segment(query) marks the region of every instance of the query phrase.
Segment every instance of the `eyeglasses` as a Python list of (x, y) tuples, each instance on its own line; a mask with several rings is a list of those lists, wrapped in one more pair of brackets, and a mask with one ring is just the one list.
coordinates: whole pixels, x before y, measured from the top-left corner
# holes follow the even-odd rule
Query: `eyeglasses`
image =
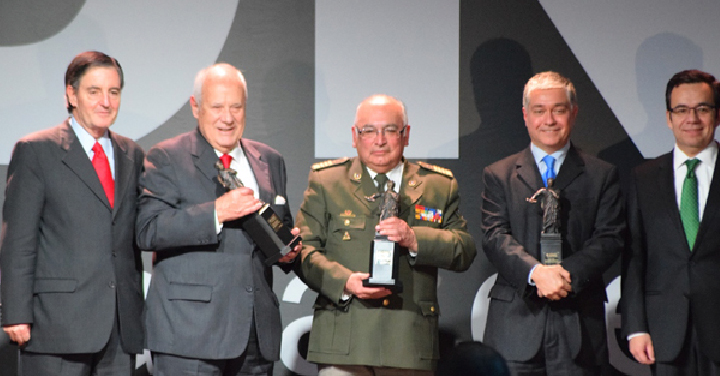
[(374, 138), (382, 133), (382, 135), (388, 138), (398, 138), (403, 134), (405, 127), (399, 127), (395, 125), (388, 125), (388, 126), (377, 128), (373, 126), (365, 126), (361, 128), (357, 129), (357, 133), (361, 138), (366, 139), (370, 139)]
[(683, 118), (690, 116), (693, 110), (698, 117), (707, 117), (711, 115), (716, 107), (708, 105), (702, 104), (694, 107), (691, 107), (682, 105), (671, 108), (669, 111), (673, 114)]

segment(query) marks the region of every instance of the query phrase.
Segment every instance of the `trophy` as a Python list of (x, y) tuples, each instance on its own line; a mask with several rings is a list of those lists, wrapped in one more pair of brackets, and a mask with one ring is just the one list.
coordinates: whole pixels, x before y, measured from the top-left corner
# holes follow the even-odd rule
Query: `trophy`
[(551, 178), (547, 180), (547, 187), (542, 187), (531, 197), (526, 199), (527, 202), (535, 203), (540, 200), (543, 213), (543, 224), (541, 233), (540, 250), (540, 262), (545, 265), (559, 265), (562, 261), (562, 239), (559, 230), (559, 192), (553, 188), (554, 179)]
[[(398, 258), (399, 254), (396, 242), (388, 240), (386, 236), (375, 233), (374, 239), (371, 245), (370, 270), (371, 275), (369, 279), (363, 280), (363, 286), (368, 287), (385, 287), (396, 293), (402, 292), (402, 283), (397, 279), (398, 269)], [(394, 190), (395, 183), (391, 180), (387, 180), (387, 190), (367, 198), (371, 202), (378, 198), (380, 199), (380, 221), (398, 215), (398, 203), (399, 199), (398, 195)]]
[[(274, 211), (269, 204), (263, 202), (263, 206), (256, 212), (240, 219), (241, 226), (250, 236), (266, 257), (265, 264), (270, 266), (289, 252), (301, 241), (302, 237), (293, 235), (288, 227), (284, 226), (282, 220)], [(236, 189), (244, 186), (241, 181), (237, 176), (237, 172), (233, 169), (224, 167), (222, 162), (218, 161), (215, 166), (218, 170), (218, 180), (228, 191)]]

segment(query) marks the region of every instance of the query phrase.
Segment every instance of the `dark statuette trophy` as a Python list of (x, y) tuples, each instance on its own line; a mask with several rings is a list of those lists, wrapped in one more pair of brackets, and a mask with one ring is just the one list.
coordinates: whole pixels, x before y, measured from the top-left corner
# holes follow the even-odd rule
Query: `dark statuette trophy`
[[(401, 281), (397, 279), (398, 269), (398, 258), (399, 254), (396, 242), (388, 240), (386, 236), (376, 233), (371, 246), (370, 271), (370, 278), (363, 281), (363, 286), (368, 287), (386, 287), (395, 293), (402, 292), (402, 285)], [(399, 212), (398, 207), (399, 195), (394, 190), (395, 183), (391, 180), (387, 180), (387, 188), (384, 192), (381, 185), (381, 192), (373, 196), (366, 198), (372, 202), (379, 198), (380, 218), (381, 221), (390, 217), (397, 216)]]
[[(282, 220), (274, 211), (269, 204), (263, 202), (263, 206), (257, 212), (240, 219), (241, 226), (250, 236), (266, 257), (265, 261), (266, 265), (271, 265), (292, 250), (300, 241), (302, 237), (293, 235), (290, 229), (283, 224)], [(220, 160), (215, 164), (218, 171), (218, 180), (228, 191), (236, 189), (244, 186), (241, 181), (237, 176), (237, 172), (231, 168), (225, 168)]]
[(526, 199), (528, 202), (535, 203), (539, 200), (543, 214), (543, 222), (541, 234), (541, 250), (540, 248), (541, 258), (540, 262), (545, 265), (556, 265), (562, 263), (562, 238), (559, 229), (559, 192), (553, 188), (554, 179), (547, 179), (547, 187), (542, 187), (531, 197)]

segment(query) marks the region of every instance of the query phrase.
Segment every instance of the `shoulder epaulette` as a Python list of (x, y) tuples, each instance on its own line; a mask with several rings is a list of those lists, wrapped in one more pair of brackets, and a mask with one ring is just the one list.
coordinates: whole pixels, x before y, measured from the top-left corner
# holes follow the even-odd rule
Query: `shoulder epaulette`
[(417, 162), (419, 166), (426, 169), (446, 176), (450, 178), (453, 178), (453, 173), (449, 169), (437, 166), (424, 162)]
[(311, 166), (313, 171), (317, 171), (330, 167), (339, 165), (345, 163), (351, 159), (348, 157), (344, 157), (338, 159), (332, 160), (328, 160), (320, 162), (315, 163)]

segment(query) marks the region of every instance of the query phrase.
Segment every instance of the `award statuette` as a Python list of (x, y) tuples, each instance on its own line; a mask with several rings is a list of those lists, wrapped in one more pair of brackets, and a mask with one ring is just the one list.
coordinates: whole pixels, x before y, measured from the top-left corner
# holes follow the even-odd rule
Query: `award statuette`
[(547, 179), (547, 187), (542, 187), (531, 197), (525, 200), (535, 204), (539, 198), (543, 215), (543, 224), (542, 226), (540, 248), (541, 258), (540, 262), (545, 265), (559, 265), (562, 261), (562, 238), (559, 229), (559, 192), (553, 188), (554, 179)]
[[(396, 242), (388, 240), (386, 236), (375, 233), (374, 239), (371, 245), (370, 270), (370, 278), (363, 281), (363, 286), (368, 287), (386, 287), (395, 293), (402, 292), (402, 283), (397, 279), (398, 269), (398, 258), (399, 254)], [(380, 221), (398, 215), (398, 195), (394, 190), (394, 182), (391, 180), (387, 180), (387, 190), (366, 198), (372, 202), (378, 197), (380, 201)]]
[[(283, 224), (282, 220), (267, 203), (263, 203), (263, 206), (257, 212), (240, 219), (241, 226), (250, 236), (266, 257), (265, 264), (270, 266), (292, 250), (300, 241), (302, 237), (293, 235), (290, 229)], [(236, 189), (244, 186), (241, 181), (237, 176), (237, 172), (233, 169), (224, 167), (222, 162), (218, 161), (215, 166), (218, 170), (218, 180), (228, 191)]]

